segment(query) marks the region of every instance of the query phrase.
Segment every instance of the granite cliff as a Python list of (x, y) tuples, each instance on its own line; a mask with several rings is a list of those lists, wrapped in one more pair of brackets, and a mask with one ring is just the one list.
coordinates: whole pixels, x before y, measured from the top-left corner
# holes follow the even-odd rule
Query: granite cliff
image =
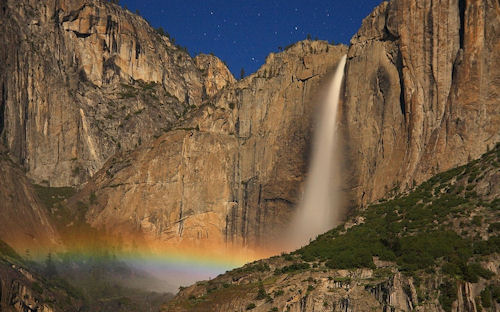
[[(203, 99), (234, 79), (224, 65), (214, 57), (208, 59), (200, 57), (196, 63), (184, 49), (174, 45), (170, 39), (154, 30), (144, 19), (108, 1), (73, 0), (69, 1), (5, 1), (1, 2), (0, 31), (2, 35), (2, 48), (0, 52), (0, 126), (1, 140), (26, 170), (29, 177), (38, 183), (54, 186), (76, 186), (84, 182), (102, 167), (108, 158), (117, 152), (131, 150), (159, 135), (188, 110), (200, 105)], [(207, 72), (214, 76), (206, 77)]]
[(498, 1), (486, 0), (422, 1), (394, 0), (390, 2), (384, 2), (366, 18), (357, 34), (352, 38), (347, 61), (342, 127), (345, 135), (346, 157), (351, 165), (346, 178), (353, 202), (366, 204), (383, 196), (392, 190), (405, 190), (413, 187), (434, 174), (476, 158), (500, 140), (500, 107), (499, 103), (500, 81), (500, 6)]
[(144, 145), (133, 152), (116, 155), (95, 176), (73, 201), (88, 202), (91, 193), (98, 199), (90, 206), (87, 219), (92, 226), (122, 233), (143, 233), (147, 240), (182, 247), (203, 245), (205, 249), (233, 243), (237, 246), (261, 246), (264, 240), (268, 242), (280, 234), (281, 227), (286, 225), (294, 206), (300, 196), (300, 188), (305, 172), (315, 102), (314, 97), (320, 89), (320, 83), (347, 50), (345, 46), (333, 46), (323, 42), (304, 41), (298, 43), (281, 53), (271, 54), (261, 69), (243, 80), (228, 86), (181, 119), (170, 131), (148, 145)]
[(85, 210), (85, 219), (91, 226), (108, 232), (175, 247), (263, 246), (279, 236), (301, 195), (302, 182), (306, 173), (313, 118), (322, 83), (344, 53), (348, 55), (340, 124), (344, 139), (346, 165), (345, 186), (352, 209), (393, 193), (400, 193), (412, 188), (432, 175), (477, 157), (500, 140), (499, 69), (499, 3), (492, 0), (409, 1), (397, 0), (382, 3), (364, 21), (349, 47), (308, 40), (296, 44), (279, 53), (271, 53), (262, 68), (245, 79), (236, 82), (222, 61), (211, 55), (200, 55), (193, 59), (170, 39), (153, 29), (144, 19), (107, 1), (73, 0), (59, 1), (5, 0), (0, 3), (0, 30), (5, 39), (0, 50), (0, 126), (1, 140), (32, 181), (47, 186), (76, 186), (81, 190), (64, 204), (76, 211)]

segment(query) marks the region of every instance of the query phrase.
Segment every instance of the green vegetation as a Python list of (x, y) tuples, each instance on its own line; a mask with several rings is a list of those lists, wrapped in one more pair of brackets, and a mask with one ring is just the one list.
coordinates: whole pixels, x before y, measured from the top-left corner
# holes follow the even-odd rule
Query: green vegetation
[(481, 301), (482, 306), (485, 308), (490, 308), (492, 305), (492, 299), (491, 301), (492, 296), (490, 291), (489, 288), (485, 288), (481, 293), (480, 295)]
[(42, 202), (48, 209), (59, 206), (63, 201), (73, 196), (76, 192), (75, 188), (67, 187), (47, 187), (39, 185), (34, 185), (35, 191)]
[(246, 310), (251, 310), (255, 308), (257, 306), (253, 303), (251, 303), (246, 306)]
[(441, 305), (446, 312), (451, 312), (453, 302), (458, 299), (457, 298), (457, 291), (458, 291), (456, 283), (451, 281), (446, 281), (445, 283), (441, 284), (439, 288), (440, 292), (439, 301)]
[(308, 263), (302, 262), (304, 263), (296, 263), (286, 266), (285, 266), (280, 269), (278, 267), (275, 271), (275, 274), (279, 274), (292, 273), (297, 271), (301, 271), (306, 270), (310, 268), (310, 264)]
[(261, 262), (257, 262), (257, 263), (245, 265), (245, 266), (234, 270), (235, 272), (240, 273), (262, 272), (270, 271), (270, 268), (268, 264), (266, 263)]
[(260, 286), (259, 284), (259, 289), (256, 297), (255, 300), (262, 300), (267, 298), (268, 296), (268, 295), (265, 290), (262, 284)]
[(2, 240), (0, 240), (0, 255), (1, 255), (12, 258), (12, 259), (21, 260), (22, 258), (18, 255), (14, 249)]
[(273, 292), (273, 295), (275, 298), (280, 296), (284, 295), (284, 290), (280, 289), (281, 290), (277, 290)]
[[(486, 218), (482, 215), (477, 215), (478, 210), (487, 215), (496, 209), (497, 201), (483, 202), (474, 190), (476, 180), (484, 176), (483, 170), (500, 158), (500, 149), (498, 145), (495, 149), (484, 155), (481, 159), (437, 175), (407, 195), (372, 205), (360, 213), (364, 219), (363, 223), (346, 230), (341, 226), (320, 236), (307, 246), (295, 252), (306, 262), (318, 261), (323, 262), (326, 267), (334, 269), (367, 268), (374, 268), (373, 257), (376, 256), (383, 260), (396, 262), (400, 270), (410, 273), (421, 270), (427, 270), (441, 266), (443, 272), (452, 277), (476, 283), (479, 278), (489, 279), (494, 274), (477, 263), (470, 263), (472, 259), (500, 251), (500, 236), (492, 236), (487, 240), (483, 240), (477, 235), (471, 235), (478, 232)], [(468, 224), (470, 235), (464, 235), (453, 225), (455, 219), (471, 220)], [(489, 227), (489, 232), (498, 232), (498, 225), (494, 223)], [(475, 209), (474, 216), (470, 216)]]

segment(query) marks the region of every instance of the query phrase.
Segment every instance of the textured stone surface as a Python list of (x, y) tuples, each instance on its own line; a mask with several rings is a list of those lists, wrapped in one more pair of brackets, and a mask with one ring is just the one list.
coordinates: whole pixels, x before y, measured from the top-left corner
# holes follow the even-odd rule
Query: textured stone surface
[(352, 191), (351, 199), (356, 203), (367, 203), (383, 196), (392, 189), (405, 190), (434, 174), (476, 158), (500, 140), (500, 108), (498, 95), (500, 88), (500, 43), (498, 39), (500, 33), (499, 2), (490, 0), (464, 1), (423, 1), (396, 0), (382, 3), (364, 20), (361, 28), (351, 41), (347, 63), (342, 128), (345, 132), (347, 155), (351, 169), (346, 178)]
[(236, 81), (235, 79), (224, 63), (218, 58), (212, 55), (202, 54), (198, 54), (194, 59), (196, 66), (202, 71), (204, 79), (203, 81), (204, 93), (209, 97), (213, 96), (223, 88), (228, 85), (235, 83)]
[(36, 195), (30, 183), (21, 169), (17, 165), (12, 162), (2, 146), (0, 146), (0, 238), (14, 248), (20, 254), (25, 255), (27, 251), (34, 257), (42, 255), (52, 250), (61, 249), (61, 244), (60, 239), (45, 210)]
[[(236, 82), (221, 60), (209, 55), (200, 55), (194, 59), (153, 30), (143, 19), (106, 1), (72, 0), (39, 2), (41, 1), (2, 1), (0, 27), (5, 39), (0, 56), (0, 109), (0, 129), (2, 140), (35, 182), (53, 185), (79, 185), (95, 174), (78, 198), (87, 202), (92, 191), (99, 200), (91, 206), (87, 218), (92, 225), (118, 232), (138, 232), (152, 240), (173, 245), (202, 245), (233, 243), (237, 246), (253, 246), (272, 241), (288, 221), (295, 204), (301, 197), (301, 186), (306, 172), (315, 105), (320, 83), (348, 48), (309, 41), (301, 42), (278, 54), (272, 53), (258, 73)], [(457, 1), (424, 1), (394, 0), (381, 4), (365, 21), (349, 47), (341, 120), (346, 146), (347, 174), (344, 180), (353, 204), (372, 202), (392, 190), (403, 191), (433, 174), (475, 158), (500, 139), (499, 70), (499, 3), (491, 0)]]
[[(418, 296), (414, 280), (393, 268), (384, 268), (377, 271), (366, 269), (332, 271), (310, 270), (275, 276), (272, 271), (288, 263), (282, 260), (271, 259), (266, 260), (271, 270), (270, 272), (254, 273), (231, 271), (212, 280), (199, 282), (180, 291), (173, 300), (163, 306), (162, 312), (203, 311), (246, 311), (250, 304), (254, 304), (252, 311), (263, 312), (273, 311), (273, 307), (281, 311), (301, 312), (306, 311), (347, 311), (358, 312), (381, 311), (416, 311), (439, 312), (444, 311), (438, 299), (438, 288), (443, 280), (443, 276), (420, 277), (426, 292), (433, 295), (425, 300)], [(457, 281), (458, 299), (452, 304), (452, 311), (483, 311), (475, 300), (484, 287), (480, 284), (474, 284), (462, 281)], [(260, 286), (271, 297), (258, 297)], [(499, 307), (498, 303), (493, 303), (493, 311)], [(383, 276), (376, 275), (383, 271)]]
[(1, 139), (26, 169), (29, 176), (39, 183), (43, 182), (52, 186), (78, 185), (96, 172), (112, 154), (121, 150), (129, 150), (158, 136), (188, 110), (200, 105), (204, 94), (204, 81), (212, 94), (216, 92), (226, 79), (230, 82), (235, 80), (221, 62), (212, 57), (213, 66), (208, 66), (210, 73), (223, 73), (223, 77), (205, 77), (188, 54), (171, 43), (169, 39), (156, 33), (144, 19), (106, 1), (75, 0), (59, 1), (2, 1), (0, 13), (0, 30), (3, 37), (0, 52), (0, 127)]
[(1, 311), (12, 312), (29, 312), (33, 311), (46, 312), (54, 312), (65, 311), (70, 312), (77, 311), (81, 311), (82, 305), (81, 299), (75, 298), (73, 294), (60, 287), (55, 287), (39, 274), (30, 269), (25, 265), (14, 259), (7, 259), (0, 255), (0, 307)]
[(205, 249), (232, 243), (236, 246), (254, 246), (272, 242), (288, 222), (295, 204), (301, 195), (301, 184), (306, 170), (313, 112), (318, 103), (313, 99), (320, 88), (320, 82), (346, 52), (346, 46), (333, 46), (323, 42), (303, 41), (279, 54), (271, 54), (261, 69), (238, 83), (228, 86), (214, 98), (204, 103), (200, 109), (187, 114), (177, 126), (150, 145), (144, 146), (129, 155), (124, 154), (113, 159), (95, 177), (81, 194), (81, 199), (87, 199), (90, 192), (95, 192), (98, 199), (97, 204), (91, 206), (87, 218), (93, 226), (121, 233), (142, 232), (151, 241), (183, 246), (201, 246)]

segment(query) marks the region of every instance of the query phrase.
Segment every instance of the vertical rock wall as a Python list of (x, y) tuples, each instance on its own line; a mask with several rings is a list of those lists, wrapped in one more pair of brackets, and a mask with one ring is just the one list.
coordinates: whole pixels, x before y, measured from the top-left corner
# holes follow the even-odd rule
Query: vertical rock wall
[(500, 73), (498, 64), (500, 49), (498, 38), (500, 29), (498, 2), (489, 0), (477, 1), (423, 1), (395, 0), (383, 3), (364, 20), (361, 28), (351, 41), (348, 57), (343, 110), (343, 126), (348, 159), (351, 163), (351, 170), (347, 176), (352, 192), (353, 202), (367, 203), (384, 196), (392, 190), (405, 190), (435, 174), (477, 157), (500, 140), (500, 107), (498, 99)]

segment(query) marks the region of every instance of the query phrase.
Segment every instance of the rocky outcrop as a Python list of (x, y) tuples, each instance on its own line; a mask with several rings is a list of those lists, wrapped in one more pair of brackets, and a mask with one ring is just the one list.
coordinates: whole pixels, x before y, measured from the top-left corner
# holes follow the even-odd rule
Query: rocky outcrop
[[(258, 312), (279, 311), (304, 312), (309, 311), (345, 311), (358, 312), (381, 311), (413, 311), (440, 312), (444, 310), (438, 299), (439, 293), (438, 287), (442, 281), (441, 277), (425, 278), (427, 298), (419, 297), (413, 279), (394, 269), (379, 269), (374, 271), (366, 269), (333, 271), (309, 271), (286, 275), (277, 275), (270, 273), (277, 267), (285, 263), (271, 259), (266, 261), (271, 272), (245, 273), (245, 267), (220, 276), (212, 280), (199, 282), (180, 291), (173, 300), (165, 304), (161, 311), (166, 312), (201, 311), (245, 311), (250, 310)], [(479, 302), (475, 300), (484, 287), (465, 282), (457, 282), (457, 299), (452, 306), (452, 311), (482, 311)], [(496, 311), (497, 303), (493, 303), (493, 311)]]
[(29, 177), (38, 182), (53, 186), (78, 185), (99, 170), (110, 156), (121, 150), (130, 150), (158, 136), (189, 110), (200, 105), (205, 95), (206, 84), (211, 95), (234, 78), (214, 56), (208, 72), (215, 75), (220, 72), (223, 76), (205, 76), (187, 53), (173, 44), (167, 37), (159, 34), (142, 18), (107, 1), (76, 0), (72, 1), (2, 1), (0, 12), (0, 30), (3, 38), (0, 53), (0, 127), (1, 139), (26, 170)]
[(354, 203), (368, 203), (383, 196), (391, 190), (405, 190), (434, 174), (466, 162), (477, 157), (500, 140), (500, 106), (498, 102), (500, 86), (499, 5), (497, 1), (487, 0), (461, 1), (428, 1), (394, 0), (380, 4), (364, 21), (361, 28), (351, 41), (347, 62), (342, 128), (345, 132), (345, 141), (351, 170), (346, 175)]
[(35, 193), (31, 184), (25, 176), (24, 172), (12, 161), (4, 148), (0, 144), (0, 239), (4, 241), (14, 248), (17, 252), (23, 255), (28, 252), (31, 257), (35, 258), (48, 252), (57, 250), (61, 248), (61, 241), (46, 211)]
[(317, 103), (314, 99), (322, 81), (346, 51), (346, 46), (333, 46), (323, 42), (303, 41), (279, 54), (271, 54), (262, 68), (254, 74), (233, 85), (226, 86), (215, 98), (207, 100), (200, 108), (186, 115), (180, 123), (150, 145), (144, 146), (132, 153), (116, 156), (104, 167), (74, 201), (87, 201), (92, 192), (98, 200), (91, 206), (86, 218), (93, 226), (121, 233), (142, 233), (151, 241), (184, 247), (201, 246), (206, 250), (212, 250), (214, 246), (256, 246), (273, 241), (287, 223), (301, 192), (300, 188), (306, 169), (313, 113)]
[(194, 59), (196, 65), (202, 72), (204, 76), (203, 83), (204, 93), (207, 97), (211, 97), (215, 95), (222, 89), (227, 85), (234, 84), (236, 80), (228, 69), (224, 62), (223, 62), (218, 58), (212, 55), (202, 54), (198, 54)]
[(39, 275), (28, 269), (17, 261), (4, 258), (0, 254), (0, 307), (1, 311), (12, 312), (36, 312), (80, 311), (82, 304), (81, 298), (77, 298), (68, 291), (56, 286), (48, 284), (50, 283)]

